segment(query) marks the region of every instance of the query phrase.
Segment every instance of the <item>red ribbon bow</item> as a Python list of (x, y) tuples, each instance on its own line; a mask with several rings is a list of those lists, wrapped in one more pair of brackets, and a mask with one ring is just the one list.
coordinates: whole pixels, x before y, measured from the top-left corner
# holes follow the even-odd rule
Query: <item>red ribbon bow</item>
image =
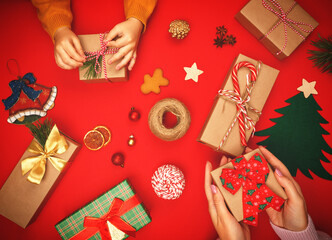
[(94, 68), (96, 73), (98, 74), (102, 71), (98, 59), (99, 61), (99, 57), (102, 56), (102, 67), (103, 65), (105, 79), (109, 79), (107, 77), (107, 73), (106, 64), (105, 55), (109, 54), (113, 54), (118, 52), (118, 48), (116, 48), (108, 49), (107, 44), (110, 41), (104, 41), (104, 34), (101, 34), (100, 32), (99, 36), (101, 48), (100, 50), (92, 52), (85, 51), (86, 59), (86, 61), (91, 61), (89, 60), (95, 59), (95, 66)]
[(118, 229), (125, 233), (126, 234), (134, 237), (135, 235), (136, 230), (130, 225), (123, 220), (122, 220), (120, 216), (117, 215), (122, 207), (124, 202), (120, 199), (119, 198), (115, 198), (112, 202), (112, 203), (109, 210), (105, 215), (100, 218), (90, 217), (85, 217), (84, 223), (84, 227), (89, 228), (89, 227), (98, 228), (102, 239), (105, 240), (112, 240), (108, 227), (107, 222), (108, 221)]
[(231, 161), (235, 169), (223, 169), (220, 177), (223, 187), (233, 195), (242, 187), (243, 222), (255, 226), (257, 226), (258, 213), (269, 207), (271, 207), (278, 211), (280, 211), (284, 202), (284, 200), (273, 192), (265, 183), (269, 173), (269, 168), (265, 159), (257, 153), (247, 161), (243, 155)]

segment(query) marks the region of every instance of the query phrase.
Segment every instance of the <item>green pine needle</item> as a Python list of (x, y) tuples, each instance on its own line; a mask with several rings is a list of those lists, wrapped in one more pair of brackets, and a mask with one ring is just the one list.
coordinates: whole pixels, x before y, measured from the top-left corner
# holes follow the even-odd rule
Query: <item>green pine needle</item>
[(30, 130), (32, 134), (41, 145), (44, 149), (46, 142), (46, 141), (52, 129), (53, 125), (53, 124), (52, 120), (46, 119), (45, 120), (42, 124), (39, 120), (33, 124), (31, 123), (25, 125), (30, 129)]
[(329, 38), (325, 38), (321, 37), (318, 33), (318, 36), (320, 40), (314, 41), (312, 41), (312, 45), (318, 48), (318, 50), (308, 50), (308, 53), (312, 55), (311, 56), (307, 58), (311, 60), (314, 62), (314, 66), (320, 68), (322, 72), (325, 72), (332, 73), (332, 36), (327, 37)]
[(99, 70), (101, 71), (97, 74), (95, 70), (96, 59), (94, 58), (88, 61), (84, 62), (82, 67), (81, 68), (82, 70), (88, 68), (84, 75), (85, 78), (88, 79), (95, 79), (100, 76), (102, 71), (101, 70), (100, 68), (102, 67), (102, 56), (99, 56), (98, 60), (100, 67), (99, 69), (97, 64), (97, 71)]

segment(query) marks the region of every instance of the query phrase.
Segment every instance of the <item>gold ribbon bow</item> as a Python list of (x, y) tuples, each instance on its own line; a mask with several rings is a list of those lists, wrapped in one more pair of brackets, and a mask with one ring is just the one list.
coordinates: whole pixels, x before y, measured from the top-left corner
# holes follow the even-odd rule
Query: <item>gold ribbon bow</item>
[(65, 166), (67, 162), (58, 157), (54, 156), (57, 154), (62, 154), (67, 151), (68, 147), (65, 137), (60, 134), (58, 128), (54, 125), (46, 141), (44, 149), (42, 147), (35, 139), (29, 146), (28, 151), (34, 154), (38, 154), (36, 156), (25, 158), (27, 159), (22, 160), (21, 164), (22, 170), (22, 175), (24, 175), (31, 170), (27, 178), (31, 182), (39, 185), (45, 173), (46, 167), (46, 160), (48, 159), (57, 170), (61, 172)]

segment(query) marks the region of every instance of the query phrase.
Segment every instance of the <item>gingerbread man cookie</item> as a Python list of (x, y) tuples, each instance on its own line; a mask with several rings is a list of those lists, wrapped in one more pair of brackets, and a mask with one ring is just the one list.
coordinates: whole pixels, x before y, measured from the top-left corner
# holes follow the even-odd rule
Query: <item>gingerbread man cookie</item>
[(141, 89), (142, 93), (147, 94), (151, 92), (158, 94), (160, 93), (160, 86), (166, 86), (169, 84), (169, 80), (163, 77), (163, 73), (162, 69), (158, 68), (154, 71), (152, 78), (149, 74), (146, 74), (144, 77), (144, 82), (141, 86)]

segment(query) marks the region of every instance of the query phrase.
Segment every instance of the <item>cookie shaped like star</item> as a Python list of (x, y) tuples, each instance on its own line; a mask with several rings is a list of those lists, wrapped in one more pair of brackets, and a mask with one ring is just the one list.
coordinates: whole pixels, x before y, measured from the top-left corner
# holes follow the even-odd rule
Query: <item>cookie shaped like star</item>
[(190, 67), (184, 67), (184, 71), (185, 70), (187, 74), (186, 75), (185, 80), (189, 80), (191, 79), (196, 82), (198, 82), (198, 76), (202, 74), (203, 72), (203, 71), (198, 69), (196, 63), (192, 63), (194, 64)]
[(312, 94), (318, 94), (318, 93), (315, 88), (316, 81), (308, 82), (307, 80), (303, 79), (302, 82), (302, 86), (298, 87), (297, 90), (303, 92), (305, 98), (307, 98)]

